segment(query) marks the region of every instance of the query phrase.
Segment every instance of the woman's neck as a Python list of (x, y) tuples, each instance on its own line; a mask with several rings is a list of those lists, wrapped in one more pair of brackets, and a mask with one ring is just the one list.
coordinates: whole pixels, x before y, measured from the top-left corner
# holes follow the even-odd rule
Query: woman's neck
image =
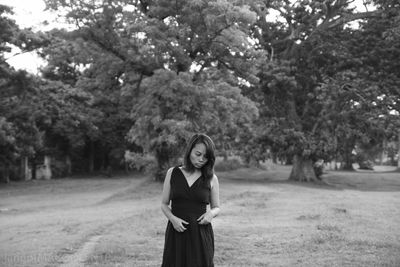
[(202, 170), (194, 167), (193, 170), (189, 170), (189, 168), (188, 168), (184, 165), (182, 165), (182, 169), (188, 173), (192, 174), (196, 173), (200, 173), (201, 171)]

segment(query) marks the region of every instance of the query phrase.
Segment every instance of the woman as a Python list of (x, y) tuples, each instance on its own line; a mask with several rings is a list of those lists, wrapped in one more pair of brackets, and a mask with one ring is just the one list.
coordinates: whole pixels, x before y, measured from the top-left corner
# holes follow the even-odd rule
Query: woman
[[(207, 135), (201, 134), (195, 134), (190, 140), (186, 148), (183, 166), (170, 168), (167, 172), (163, 187), (161, 208), (168, 220), (165, 236), (165, 241), (162, 267), (207, 267), (214, 266), (213, 260), (214, 254), (214, 237), (211, 223), (213, 218), (218, 215), (220, 210), (219, 205), (219, 185), (217, 176), (214, 174), (215, 152), (215, 147), (213, 142)], [(211, 206), (207, 210), (207, 204)], [(169, 205), (171, 201), (171, 208)]]

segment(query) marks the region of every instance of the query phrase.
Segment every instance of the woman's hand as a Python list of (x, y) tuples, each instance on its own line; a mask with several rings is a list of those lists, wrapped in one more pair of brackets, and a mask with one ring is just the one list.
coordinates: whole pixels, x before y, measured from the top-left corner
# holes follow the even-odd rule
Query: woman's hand
[(174, 217), (171, 221), (172, 224), (175, 230), (179, 232), (183, 232), (186, 230), (186, 226), (185, 228), (184, 224), (188, 225), (189, 223), (177, 217)]
[(213, 215), (211, 212), (212, 211), (208, 211), (202, 215), (197, 219), (198, 223), (203, 225), (211, 223), (212, 220), (214, 216)]

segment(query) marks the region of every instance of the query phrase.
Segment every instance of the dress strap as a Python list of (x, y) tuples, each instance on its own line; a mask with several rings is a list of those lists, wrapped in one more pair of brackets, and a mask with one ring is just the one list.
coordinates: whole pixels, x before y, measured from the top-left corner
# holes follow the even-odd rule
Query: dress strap
[(170, 185), (173, 179), (175, 180), (177, 178), (173, 178), (176, 176), (176, 172), (179, 171), (179, 169), (178, 171), (179, 166), (175, 166), (174, 168), (173, 166), (173, 169), (171, 173)]

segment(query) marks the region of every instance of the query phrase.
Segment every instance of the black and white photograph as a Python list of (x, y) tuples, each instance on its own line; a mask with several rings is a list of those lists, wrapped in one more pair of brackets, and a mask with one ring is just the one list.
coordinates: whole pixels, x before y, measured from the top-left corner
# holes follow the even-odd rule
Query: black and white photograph
[(400, 267), (400, 0), (0, 0), (0, 267)]

